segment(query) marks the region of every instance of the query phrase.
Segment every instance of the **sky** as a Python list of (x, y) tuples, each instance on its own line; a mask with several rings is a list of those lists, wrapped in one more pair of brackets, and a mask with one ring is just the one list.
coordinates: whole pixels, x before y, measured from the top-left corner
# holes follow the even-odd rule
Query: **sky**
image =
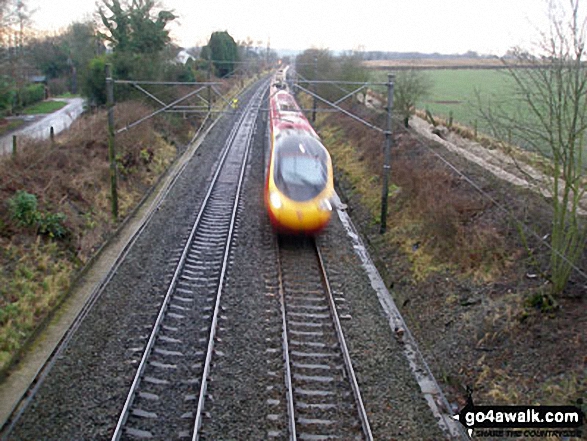
[[(303, 50), (311, 47), (334, 50), (352, 50), (414, 52), (453, 54), (471, 51), (489, 55), (502, 55), (514, 46), (529, 47), (539, 40), (538, 31), (547, 28), (547, 0), (300, 0), (279, 2), (267, 0), (159, 0), (165, 9), (173, 10), (178, 18), (169, 27), (173, 39), (179, 46), (188, 47), (206, 44), (213, 31), (227, 31), (237, 41), (251, 40), (266, 47), (268, 40), (272, 49), (284, 49)], [(72, 22), (93, 18), (97, 3), (102, 5), (102, 0), (26, 0), (36, 29), (53, 31), (65, 28)]]

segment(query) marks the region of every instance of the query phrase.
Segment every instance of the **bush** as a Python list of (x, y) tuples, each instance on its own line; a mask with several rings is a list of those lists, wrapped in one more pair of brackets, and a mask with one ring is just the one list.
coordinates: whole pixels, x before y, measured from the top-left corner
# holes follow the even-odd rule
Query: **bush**
[(165, 68), (164, 77), (167, 81), (188, 82), (192, 82), (196, 81), (194, 74), (190, 66), (177, 63), (172, 64), (168, 64)]
[(24, 87), (18, 91), (18, 106), (22, 108), (30, 105), (44, 100), (45, 96), (45, 86), (42, 84), (31, 84)]
[(52, 238), (62, 238), (66, 236), (67, 232), (66, 228), (62, 224), (66, 217), (63, 213), (45, 213), (40, 216), (38, 223), (38, 231), (40, 234), (47, 235)]
[(34, 227), (39, 234), (47, 235), (52, 238), (62, 238), (66, 236), (68, 230), (62, 225), (66, 217), (63, 213), (43, 213), (38, 210), (38, 205), (36, 196), (25, 191), (18, 191), (15, 196), (8, 200), (8, 204), (11, 217), (20, 227)]
[(31, 227), (37, 224), (39, 214), (37, 207), (37, 200), (36, 196), (25, 191), (18, 191), (14, 197), (8, 200), (8, 204), (10, 212), (11, 218), (16, 221), (17, 225), (21, 227)]
[(10, 114), (15, 100), (16, 94), (12, 84), (12, 80), (6, 76), (0, 76), (0, 113), (5, 114)]
[(82, 88), (83, 95), (88, 98), (90, 102), (96, 105), (102, 105), (106, 104), (107, 98), (106, 93), (105, 70), (105, 66), (109, 59), (105, 56), (101, 56), (93, 59), (90, 62), (87, 74), (83, 81)]

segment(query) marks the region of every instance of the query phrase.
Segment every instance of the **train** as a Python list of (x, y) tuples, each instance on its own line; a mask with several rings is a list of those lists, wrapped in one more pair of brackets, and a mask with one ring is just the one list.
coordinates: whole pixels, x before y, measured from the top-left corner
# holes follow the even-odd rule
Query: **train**
[(322, 232), (329, 222), (333, 211), (332, 199), (334, 195), (333, 170), (330, 154), (323, 145), (319, 137), (301, 110), (287, 85), (287, 67), (278, 71), (270, 85), (269, 109), (270, 149), (266, 174), (265, 195), (265, 203), (271, 224), (276, 233), (315, 236)]

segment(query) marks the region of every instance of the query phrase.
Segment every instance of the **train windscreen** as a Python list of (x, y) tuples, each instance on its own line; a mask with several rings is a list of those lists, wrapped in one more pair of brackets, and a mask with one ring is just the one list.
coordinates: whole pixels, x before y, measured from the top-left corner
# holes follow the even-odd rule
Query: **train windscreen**
[(287, 138), (276, 146), (274, 181), (280, 191), (286, 196), (293, 200), (301, 202), (309, 200), (315, 197), (323, 191), (326, 185), (328, 177), (327, 164), (327, 154), (323, 146), (316, 140), (310, 136), (298, 137), (294, 136)]

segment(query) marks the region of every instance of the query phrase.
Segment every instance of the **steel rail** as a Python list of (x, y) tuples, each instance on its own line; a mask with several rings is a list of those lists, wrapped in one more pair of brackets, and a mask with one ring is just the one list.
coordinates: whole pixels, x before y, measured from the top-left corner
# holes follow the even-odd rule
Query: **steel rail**
[[(230, 251), (230, 245), (233, 236), (242, 187), (246, 170), (250, 148), (253, 130), (248, 131), (246, 141), (246, 148), (244, 154), (244, 158), (241, 166), (235, 199), (232, 210), (230, 226), (223, 259), (219, 283), (216, 295), (216, 299), (208, 343), (208, 347), (200, 387), (197, 410), (195, 415), (194, 428), (192, 440), (197, 441), (199, 438), (199, 432), (202, 422), (202, 418), (209, 373), (210, 372), (219, 313), (225, 274), (228, 266)], [(261, 86), (249, 102), (241, 117), (239, 124), (239, 129), (247, 116), (254, 121), (258, 114), (259, 105), (254, 109), (256, 103), (266, 88)]]
[[(316, 240), (312, 240), (312, 245), (319, 271), (320, 277), (329, 308), (337, 339), (344, 363), (346, 375), (349, 381), (365, 440), (373, 441), (373, 436), (368, 418), (351, 360), (334, 299), (322, 256)], [(291, 362), (289, 354), (288, 331), (284, 281), (279, 241), (275, 240), (278, 248), (277, 257), (278, 279), (279, 284), (280, 304), (282, 315), (283, 335), (283, 349), (287, 405), (288, 410), (289, 440), (293, 441), (297, 440), (296, 425), (296, 414), (293, 393)]]
[[(92, 291), (87, 301), (82, 308), (47, 360), (38, 370), (30, 386), (13, 410), (10, 417), (0, 429), (0, 439), (4, 440), (11, 432), (14, 426), (30, 403), (45, 380), (56, 361), (100, 297), (105, 287), (109, 283), (137, 240), (150, 222), (156, 212), (187, 167), (188, 161), (185, 161), (178, 169), (176, 173), (164, 190), (161, 195), (155, 198), (155, 204), (136, 231), (131, 236), (128, 242), (117, 255), (113, 266)], [(200, 127), (189, 142), (188, 146), (193, 144), (202, 132), (211, 116), (207, 115)], [(149, 191), (145, 197), (138, 203), (139, 208), (153, 192)], [(137, 208), (123, 221), (123, 225), (127, 224), (129, 219), (136, 213)], [(206, 130), (206, 134), (214, 127), (218, 118)], [(191, 158), (195, 153), (197, 149), (191, 153)]]
[(233, 127), (229, 135), (217, 169), (211, 181), (208, 191), (205, 196), (196, 219), (193, 225), (179, 261), (177, 265), (151, 333), (130, 389), (112, 437), (112, 441), (119, 440), (126, 421), (148, 359), (154, 346), (157, 335), (166, 312), (189, 251), (190, 246), (193, 240), (216, 183), (236, 137), (236, 135), (245, 117), (245, 112), (243, 112), (238, 121)]
[(373, 437), (365, 407), (362, 398), (359, 387), (353, 367), (350, 355), (336, 308), (336, 306), (326, 271), (322, 255), (315, 239), (314, 241), (314, 247), (322, 276), (323, 281), (337, 335), (343, 356), (347, 373), (355, 399), (363, 431), (368, 441), (373, 441)]
[[(289, 437), (290, 441), (295, 441), (297, 438), (296, 432), (295, 411), (295, 407), (293, 401), (293, 391), (291, 367), (291, 362), (289, 354), (289, 348), (287, 326), (287, 320), (285, 304), (285, 295), (283, 285), (283, 277), (279, 250), (276, 254), (278, 275), (280, 306), (282, 317), (282, 344), (285, 370), (284, 374), (286, 387), (286, 394), (288, 414)], [(275, 239), (275, 243), (279, 249), (278, 239)]]

